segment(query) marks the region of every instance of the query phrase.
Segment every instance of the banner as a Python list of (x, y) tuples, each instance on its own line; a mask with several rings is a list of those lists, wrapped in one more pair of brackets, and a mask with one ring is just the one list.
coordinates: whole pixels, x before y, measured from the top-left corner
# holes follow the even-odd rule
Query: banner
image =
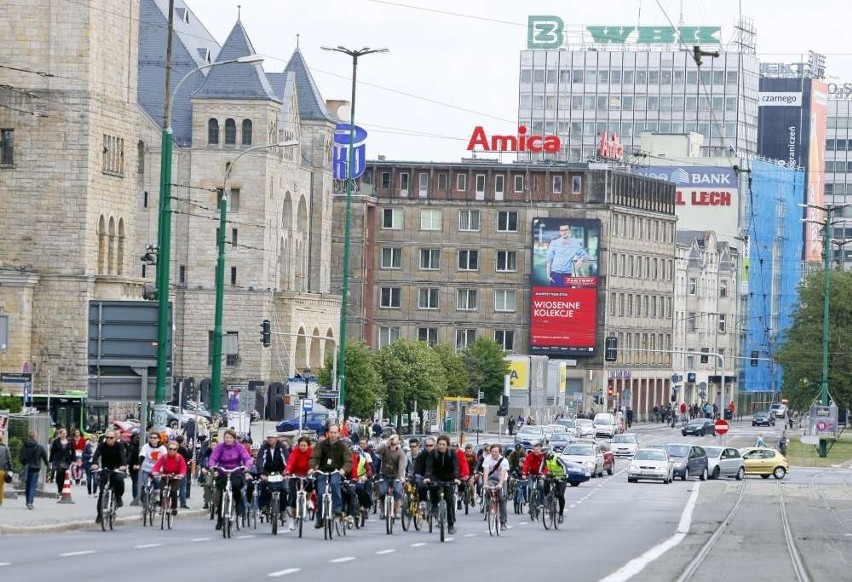
[(530, 341), (530, 353), (536, 355), (577, 356), (594, 354), (596, 349), (598, 260), (601, 226), (599, 220), (558, 217), (539, 217), (532, 220), (532, 251)]
[(527, 390), (529, 387), (529, 375), (530, 361), (528, 356), (509, 356), (507, 359), (509, 363), (510, 390)]

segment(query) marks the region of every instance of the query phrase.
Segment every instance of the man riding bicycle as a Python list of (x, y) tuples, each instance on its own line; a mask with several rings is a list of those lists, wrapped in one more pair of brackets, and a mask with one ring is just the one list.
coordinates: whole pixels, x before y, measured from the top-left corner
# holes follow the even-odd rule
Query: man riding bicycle
[[(559, 509), (559, 523), (563, 523), (563, 518), (565, 502), (565, 494), (566, 484), (565, 477), (567, 473), (567, 467), (563, 460), (558, 457), (553, 451), (549, 451), (545, 458), (545, 462), (544, 475), (555, 478), (554, 485), (556, 490), (553, 494), (557, 497)], [(545, 480), (544, 493), (546, 496), (549, 491), (549, 480)]]
[[(317, 495), (320, 500), (323, 496), (327, 486), (331, 486), (332, 504), (332, 512), (338, 518), (342, 513), (342, 502), (341, 479), (350, 473), (352, 464), (352, 454), (348, 447), (340, 438), (340, 429), (335, 423), (327, 428), (326, 437), (321, 440), (314, 446), (310, 461), (310, 469), (309, 474), (320, 472), (317, 476)], [(322, 516), (322, 505), (321, 503), (316, 514), (315, 529), (323, 528), (323, 518), (328, 516)], [(331, 473), (330, 478), (323, 473)]]
[(91, 466), (93, 471), (100, 467), (104, 469), (99, 475), (99, 489), (96, 524), (102, 521), (101, 503), (105, 485), (109, 480), (114, 491), (116, 509), (123, 506), (122, 498), (124, 491), (124, 476), (116, 474), (115, 471), (127, 471), (127, 460), (124, 445), (118, 442), (114, 430), (108, 430), (105, 434), (103, 445), (98, 446), (93, 457)]
[(426, 486), (439, 481), (429, 488), (433, 490), (432, 501), (433, 511), (436, 511), (439, 497), (437, 493), (438, 487), (443, 487), (444, 495), (447, 506), (447, 513), (448, 531), (450, 535), (454, 535), (455, 512), (454, 493), (459, 475), (458, 468), (458, 456), (451, 451), (449, 437), (443, 435), (438, 437), (437, 444), (434, 450), (430, 448), (426, 460), (426, 477), (423, 482)]
[(508, 462), (501, 454), (501, 448), (499, 444), (492, 444), (490, 450), (490, 455), (484, 457), (483, 462), (483, 473), (487, 486), (497, 491), (499, 502), (500, 524), (501, 529), (505, 530), (507, 526), (507, 513), (506, 486), (509, 467)]
[[(525, 480), (529, 474), (535, 477), (540, 477), (543, 473), (545, 458), (542, 449), (542, 444), (538, 442), (534, 444), (533, 449), (525, 457), (521, 471), (521, 477)], [(524, 501), (529, 499), (530, 488), (529, 484), (524, 493), (525, 494)]]
[[(287, 456), (283, 445), (279, 440), (277, 431), (267, 433), (265, 441), (258, 452), (255, 463), (255, 472), (260, 475), (259, 492), (259, 507), (262, 512), (268, 510), (271, 496), (267, 479), (271, 473), (283, 474), (287, 463)], [(287, 495), (286, 490), (281, 490), (281, 507), (285, 506)]]
[(400, 440), (398, 435), (392, 435), (385, 444), (378, 446), (375, 450), (375, 454), (381, 459), (379, 490), (382, 502), (380, 506), (382, 514), (380, 519), (384, 520), (384, 500), (387, 494), (389, 483), (392, 488), (394, 500), (394, 517), (399, 518), (400, 504), (402, 497), (402, 483), (405, 479), (406, 461), (405, 453), (400, 447)]
[(453, 442), (451, 445), (451, 450), (456, 454), (459, 468), (459, 478), (460, 482), (458, 486), (457, 510), (462, 510), (462, 502), (467, 482), (470, 476), (470, 472), (464, 451), (460, 447), (458, 442)]
[[(167, 483), (170, 490), (171, 500), (171, 515), (177, 515), (177, 505), (179, 496), (180, 486), (187, 473), (186, 461), (182, 455), (178, 454), (179, 446), (177, 442), (173, 441), (168, 443), (166, 456), (160, 457), (154, 465), (151, 472), (152, 476), (161, 476), (163, 480), (168, 474), (173, 478)], [(166, 483), (161, 481), (161, 492)]]

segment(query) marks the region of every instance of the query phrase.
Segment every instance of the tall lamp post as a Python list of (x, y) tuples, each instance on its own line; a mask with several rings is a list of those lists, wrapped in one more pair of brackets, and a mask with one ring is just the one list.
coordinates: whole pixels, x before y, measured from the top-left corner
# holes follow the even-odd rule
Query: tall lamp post
[(215, 302), (214, 331), (212, 351), (212, 363), (210, 405), (211, 411), (215, 414), (219, 412), (221, 393), (221, 370), (223, 326), (224, 281), (225, 261), (225, 252), (228, 202), (227, 181), (236, 162), (243, 156), (254, 151), (294, 146), (299, 143), (295, 140), (290, 140), (279, 143), (259, 145), (248, 148), (235, 157), (228, 165), (223, 182), (222, 194), (220, 202), (220, 214), (217, 241), (218, 250), (215, 277)]
[(169, 297), (171, 222), (171, 201), (170, 196), (172, 149), (171, 104), (181, 86), (190, 76), (202, 70), (221, 65), (243, 63), (259, 63), (264, 59), (256, 55), (249, 55), (233, 59), (204, 64), (190, 71), (180, 79), (173, 91), (169, 93), (169, 76), (171, 57), (171, 32), (169, 32), (169, 44), (167, 60), (166, 91), (161, 139), (159, 201), (157, 275), (156, 286), (158, 302), (157, 359), (155, 402), (153, 423), (156, 428), (162, 428), (166, 426), (167, 415), (166, 400), (167, 402), (166, 370), (168, 362), (169, 342)]
[(338, 376), (336, 380), (339, 393), (338, 398), (339, 417), (342, 422), (345, 410), (345, 374), (346, 332), (349, 279), (351, 207), (352, 188), (354, 177), (355, 109), (357, 66), (359, 57), (377, 53), (385, 53), (389, 52), (387, 48), (375, 49), (365, 47), (355, 50), (341, 46), (335, 47), (320, 47), (324, 50), (346, 54), (352, 58), (352, 77), (349, 134), (349, 144), (347, 164), (347, 178), (345, 184), (346, 203), (345, 210), (345, 226), (341, 300), (340, 323), (340, 339), (338, 349)]

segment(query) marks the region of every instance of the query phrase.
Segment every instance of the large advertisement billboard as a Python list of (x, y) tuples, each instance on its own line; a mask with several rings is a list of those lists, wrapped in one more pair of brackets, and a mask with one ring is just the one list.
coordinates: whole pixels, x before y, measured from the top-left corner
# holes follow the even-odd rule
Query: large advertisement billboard
[[(810, 87), (810, 103), (808, 119), (808, 132), (809, 136), (806, 169), (807, 204), (817, 206), (824, 207), (825, 169), (825, 149), (827, 129), (828, 103), (828, 87), (822, 80), (807, 80)], [(821, 226), (813, 223), (824, 220), (824, 216), (817, 210), (808, 207), (808, 218), (810, 222), (805, 223), (804, 257), (806, 262), (820, 262), (822, 258), (822, 243)]]
[(530, 353), (536, 355), (573, 356), (590, 356), (595, 354), (596, 345), (598, 268), (601, 225), (600, 220), (563, 217), (536, 217), (532, 224), (532, 249)]

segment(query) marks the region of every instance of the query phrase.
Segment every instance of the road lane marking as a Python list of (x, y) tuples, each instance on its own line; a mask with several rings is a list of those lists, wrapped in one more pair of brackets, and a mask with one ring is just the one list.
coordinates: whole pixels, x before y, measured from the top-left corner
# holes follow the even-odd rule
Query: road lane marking
[(189, 541), (193, 542), (201, 542), (208, 541), (212, 538), (206, 537), (204, 538), (194, 538)]
[(474, 537), (478, 534), (472, 533), (468, 533), (470, 534), (465, 534), (464, 538), (465, 537), (467, 538), (471, 537)]
[(386, 549), (384, 550), (376, 551), (376, 554), (379, 555), (383, 555), (392, 553), (397, 551), (394, 549)]
[(571, 504), (569, 507), (569, 509), (571, 509), (575, 508), (577, 504), (575, 503), (576, 504)]
[(279, 577), (284, 576), (295, 573), (302, 570), (299, 568), (289, 568), (283, 570), (272, 572), (268, 574), (268, 577)]
[(697, 501), (701, 483), (696, 483), (683, 511), (674, 535), (650, 549), (640, 556), (632, 560), (612, 574), (601, 580), (601, 582), (623, 582), (638, 574), (649, 564), (658, 559), (668, 551), (677, 546), (688, 534), (691, 524), (693, 512)]
[(69, 557), (73, 556), (86, 555), (96, 553), (96, 551), (92, 550), (86, 550), (84, 551), (80, 551), (64, 553), (59, 554), (60, 557)]
[(527, 522), (523, 521), (525, 522), (521, 522), (517, 525), (527, 525), (528, 522)]
[(7, 566), (13, 565), (11, 563), (7, 562), (0, 562), (0, 567)]
[(235, 539), (250, 539), (256, 537), (255, 535), (252, 534), (248, 535), (236, 536)]
[(357, 558), (350, 556), (346, 556), (348, 557), (343, 557), (329, 560), (330, 563), (341, 563), (351, 561), (356, 559)]
[(161, 543), (152, 543), (150, 544), (146, 544), (134, 546), (134, 549), (144, 549), (149, 548), (158, 547), (162, 545)]
[(418, 542), (410, 545), (410, 547), (420, 547), (425, 546), (428, 544), (425, 542)]

